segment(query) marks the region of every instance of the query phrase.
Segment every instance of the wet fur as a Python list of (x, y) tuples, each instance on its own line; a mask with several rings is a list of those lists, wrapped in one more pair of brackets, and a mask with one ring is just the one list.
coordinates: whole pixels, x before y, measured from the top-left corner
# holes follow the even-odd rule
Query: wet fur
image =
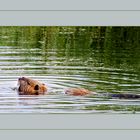
[(18, 89), (19, 95), (34, 95), (45, 94), (43, 93), (47, 92), (47, 88), (46, 85), (36, 80), (30, 79), (32, 78), (23, 77), (21, 78), (19, 78), (18, 81), (19, 86)]
[(67, 89), (65, 92), (65, 94), (67, 94), (77, 96), (83, 96), (91, 93), (92, 92), (88, 90), (83, 88), (70, 88), (71, 89)]
[[(19, 78), (18, 81), (19, 87), (18, 89), (19, 95), (34, 95), (45, 94), (47, 91), (47, 86), (44, 84), (36, 80), (30, 79), (32, 78), (23, 77), (21, 78)], [(70, 88), (66, 90), (65, 93), (66, 94), (76, 96), (83, 96), (91, 94), (93, 94), (93, 95), (97, 93), (94, 93), (86, 89), (82, 88)], [(128, 94), (108, 94), (107, 96), (111, 98), (129, 99), (135, 99), (140, 98), (140, 95)]]
[[(98, 95), (100, 94), (94, 93), (86, 89), (82, 88), (69, 88), (71, 89), (68, 89), (64, 92), (67, 94), (77, 96), (83, 96), (91, 94), (99, 96)], [(125, 99), (136, 99), (140, 98), (140, 95), (136, 94), (138, 95), (134, 94), (123, 94), (121, 93), (117, 94), (113, 93), (115, 94), (109, 94), (107, 95), (102, 93), (102, 97), (103, 96), (110, 98), (114, 98)]]

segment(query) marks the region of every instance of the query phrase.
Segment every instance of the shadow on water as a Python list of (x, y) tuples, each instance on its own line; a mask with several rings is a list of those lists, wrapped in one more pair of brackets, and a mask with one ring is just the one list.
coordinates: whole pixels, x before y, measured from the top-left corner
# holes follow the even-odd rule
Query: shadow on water
[[(65, 89), (72, 87), (80, 87), (85, 88), (100, 94), (98, 95), (117, 93), (123, 93), (140, 94), (140, 49), (139, 45), (140, 31), (140, 27), (42, 27), (21, 27), (23, 26), (15, 27), (1, 27), (0, 28), (0, 113), (139, 113), (140, 109), (140, 104), (139, 99), (135, 100), (111, 99), (101, 96), (95, 96), (77, 97), (69, 96), (64, 94)], [(21, 76), (27, 76), (44, 82), (49, 88), (49, 94), (42, 96), (19, 96), (16, 91), (11, 89), (17, 84), (17, 79)]]

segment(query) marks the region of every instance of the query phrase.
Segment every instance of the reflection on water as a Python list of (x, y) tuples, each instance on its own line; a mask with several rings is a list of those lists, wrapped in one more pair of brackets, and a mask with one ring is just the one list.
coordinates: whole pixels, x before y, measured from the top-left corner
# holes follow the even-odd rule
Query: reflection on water
[[(139, 31), (140, 27), (113, 27), (115, 28), (107, 27), (0, 27), (0, 113), (139, 113), (140, 109), (140, 99), (134, 100), (111, 99), (101, 96), (95, 96), (77, 97), (69, 96), (64, 94), (65, 89), (72, 87), (81, 87), (86, 88), (100, 94), (108, 93), (125, 93), (140, 94), (140, 63)], [(17, 79), (21, 76), (27, 76), (41, 81), (49, 87), (49, 94), (38, 96), (19, 96), (15, 90), (13, 90), (17, 83)]]

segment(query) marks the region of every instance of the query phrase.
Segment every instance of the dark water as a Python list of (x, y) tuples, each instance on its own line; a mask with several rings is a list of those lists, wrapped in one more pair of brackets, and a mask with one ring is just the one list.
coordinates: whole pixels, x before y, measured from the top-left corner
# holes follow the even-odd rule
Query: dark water
[[(56, 28), (38, 27), (1, 27), (0, 34), (0, 113), (139, 113), (140, 109), (140, 99), (131, 100), (125, 99), (110, 99), (101, 95), (105, 94), (122, 93), (140, 94), (140, 55), (139, 38), (134, 33), (139, 33), (139, 29), (138, 31), (132, 28), (127, 34), (132, 34), (132, 38), (130, 35), (125, 35), (120, 38), (120, 34), (122, 34), (122, 30), (117, 29), (113, 30), (110, 34), (108, 33), (99, 36), (98, 31), (93, 35), (93, 29), (86, 27), (81, 28), (71, 27)], [(27, 76), (39, 80), (47, 85), (49, 90), (47, 95), (39, 96), (19, 96), (17, 92), (13, 89), (17, 84), (17, 79), (22, 76)], [(89, 96), (84, 97), (64, 95), (65, 89), (72, 87), (79, 87), (86, 88), (97, 93), (102, 96), (89, 95)], [(133, 38), (134, 35), (136, 36), (134, 41)], [(104, 33), (105, 28), (104, 26), (103, 31)]]

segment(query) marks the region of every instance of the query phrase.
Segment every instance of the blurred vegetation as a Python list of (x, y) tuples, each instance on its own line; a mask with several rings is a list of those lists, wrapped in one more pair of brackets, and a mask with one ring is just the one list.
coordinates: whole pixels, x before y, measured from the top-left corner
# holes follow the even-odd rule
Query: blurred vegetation
[[(71, 50), (75, 51), (75, 56), (80, 56), (81, 52), (83, 56), (87, 58), (93, 57), (99, 62), (96, 64), (100, 65), (104, 64), (105, 67), (111, 66), (113, 67), (120, 68), (130, 66), (140, 72), (140, 59), (140, 27), (115, 27), (107, 26), (109, 27), (86, 26), (59, 26), (8, 26), (0, 26), (0, 46), (17, 46), (23, 48), (40, 48), (44, 54), (44, 58), (47, 54), (47, 49), (57, 49), (57, 53), (60, 49), (65, 49), (64, 54), (59, 53), (57, 55), (65, 55), (69, 59), (71, 56)], [(93, 50), (97, 52), (95, 54), (91, 53), (88, 53)], [(124, 52), (127, 50), (127, 53)], [(122, 59), (127, 58), (128, 59)]]
[[(3, 39), (8, 39), (6, 37), (10, 36), (10, 38), (14, 41), (13, 44), (16, 45), (24, 46), (23, 42), (24, 40), (24, 43), (29, 42), (30, 42), (32, 46), (34, 45), (40, 47), (41, 42), (45, 46), (54, 44), (54, 42), (60, 43), (61, 45), (62, 46), (68, 43), (69, 44), (76, 45), (75, 47), (79, 44), (84, 43), (83, 46), (86, 42), (86, 46), (89, 47), (94, 46), (94, 42), (96, 44), (96, 48), (97, 47), (103, 46), (101, 44), (107, 48), (107, 47), (111, 47), (115, 45), (118, 48), (122, 48), (126, 47), (132, 50), (132, 46), (128, 44), (133, 44), (135, 48), (139, 47), (140, 28), (138, 27), (110, 27), (84, 26), (69, 26), (71, 27), (65, 26), (67, 27), (59, 26), (11, 26), (0, 26), (0, 36), (5, 38), (1, 38), (1, 44)], [(83, 36), (84, 40), (83, 39), (79, 40), (78, 44), (74, 44), (75, 39), (80, 36)], [(19, 40), (18, 43), (21, 41), (21, 44), (17, 44), (16, 41)]]
[[(91, 26), (59, 26), (0, 26), (0, 48), (0, 52), (1, 58), (8, 56), (8, 66), (12, 61), (12, 66), (17, 62), (19, 73), (17, 71), (17, 75), (22, 72), (22, 67), (24, 63), (24, 70), (25, 74), (44, 75), (69, 75), (70, 77), (73, 75), (80, 75), (80, 79), (82, 77), (87, 78), (88, 83), (83, 84), (85, 88), (95, 91), (97, 88), (97, 92), (101, 92), (118, 93), (122, 92), (127, 91), (135, 93), (139, 93), (140, 69), (140, 27), (127, 27), (123, 26), (117, 27), (113, 27), (109, 26), (105, 27)], [(5, 68), (1, 70), (10, 72), (18, 69), (16, 67), (4, 67), (6, 59), (1, 59), (1, 66)], [(79, 86), (79, 81), (77, 81), (77, 85)], [(16, 58), (21, 58), (20, 61)], [(11, 57), (15, 58), (16, 59), (11, 59)], [(9, 46), (11, 47), (4, 47)]]

